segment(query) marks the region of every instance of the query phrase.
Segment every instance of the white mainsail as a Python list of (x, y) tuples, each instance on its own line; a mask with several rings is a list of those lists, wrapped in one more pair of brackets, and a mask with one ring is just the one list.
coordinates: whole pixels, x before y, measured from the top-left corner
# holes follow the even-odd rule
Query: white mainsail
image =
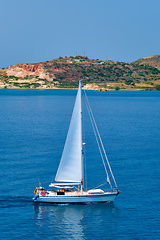
[(82, 178), (82, 130), (81, 101), (81, 80), (79, 83), (79, 88), (77, 94), (73, 112), (69, 128), (68, 133), (65, 144), (61, 159), (57, 173), (55, 179), (56, 182), (67, 182), (71, 183), (73, 182), (77, 183), (77, 184), (81, 182)]

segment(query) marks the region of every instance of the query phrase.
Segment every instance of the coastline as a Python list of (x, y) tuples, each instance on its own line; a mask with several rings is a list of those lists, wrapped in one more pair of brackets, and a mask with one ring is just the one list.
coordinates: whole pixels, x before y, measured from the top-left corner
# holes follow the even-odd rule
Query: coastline
[[(144, 83), (136, 83), (128, 85), (124, 83), (107, 82), (103, 83), (95, 82), (97, 83), (88, 83), (83, 85), (82, 89), (87, 90), (97, 91), (101, 92), (114, 91), (153, 91), (160, 90), (157, 84), (160, 84), (160, 80), (159, 80), (155, 83), (148, 82)], [(59, 89), (71, 90), (78, 89), (78, 87), (74, 86), (75, 87), (68, 86), (64, 84), (42, 84), (38, 86), (31, 83), (28, 83), (31, 85), (25, 84), (20, 84), (16, 86), (12, 84), (6, 83), (8, 84), (2, 83), (4, 84), (0, 84), (0, 89), (36, 89), (43, 90), (52, 89), (52, 90), (56, 89), (61, 90)]]
[[(107, 89), (103, 90), (99, 89), (100, 90), (92, 89), (83, 89), (82, 87), (83, 90), (88, 91), (104, 92), (123, 91), (121, 92), (129, 91), (138, 91), (136, 92), (141, 91), (158, 91), (160, 90), (153, 89), (149, 89), (141, 88), (141, 89), (136, 88), (128, 89), (130, 88), (126, 89), (117, 89), (119, 90), (113, 89)], [(0, 88), (0, 90), (76, 90), (79, 88)]]

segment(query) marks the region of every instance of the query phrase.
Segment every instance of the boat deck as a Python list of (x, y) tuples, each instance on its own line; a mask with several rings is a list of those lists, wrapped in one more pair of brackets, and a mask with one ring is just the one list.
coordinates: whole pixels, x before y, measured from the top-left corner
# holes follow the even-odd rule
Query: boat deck
[[(46, 195), (51, 196), (63, 195), (68, 196), (77, 196), (82, 195), (80, 196), (85, 195), (90, 195), (88, 192), (88, 191), (79, 192), (81, 191), (66, 192), (62, 192), (50, 191), (46, 191)], [(40, 195), (41, 197), (41, 194)]]
[(40, 192), (34, 200), (36, 202), (41, 202), (60, 203), (78, 203), (97, 202), (109, 202), (114, 200), (114, 198), (119, 194), (116, 192), (108, 192), (92, 194), (87, 191), (79, 192), (81, 191), (65, 192), (47, 191), (45, 191), (45, 196), (43, 190), (41, 195), (41, 193)]

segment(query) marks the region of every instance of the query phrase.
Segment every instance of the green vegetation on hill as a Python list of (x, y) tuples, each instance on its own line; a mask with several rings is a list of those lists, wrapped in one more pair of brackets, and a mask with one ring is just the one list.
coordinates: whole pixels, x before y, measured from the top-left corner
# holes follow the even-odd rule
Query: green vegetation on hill
[(139, 65), (143, 64), (141, 65), (147, 65), (151, 66), (160, 70), (160, 55), (154, 55), (156, 56), (144, 57), (139, 59), (134, 62), (135, 63), (139, 64)]
[[(160, 66), (160, 55), (155, 55), (157, 56), (145, 58), (145, 63), (143, 64), (143, 58), (132, 63), (119, 62), (109, 61), (105, 61), (92, 59), (88, 59), (88, 57), (78, 56), (74, 57), (72, 56), (63, 58), (61, 57), (49, 61), (43, 62), (36, 64), (21, 64), (21, 71), (28, 69), (28, 74), (24, 77), (17, 77), (13, 75), (9, 76), (7, 74), (7, 69), (0, 70), (0, 83), (8, 87), (35, 88), (51, 88), (55, 87), (60, 88), (78, 88), (78, 82), (81, 78), (83, 81), (83, 85), (90, 84), (96, 84), (100, 88), (121, 90), (130, 89), (159, 90), (160, 82), (160, 69), (153, 66), (153, 62), (158, 61), (156, 65)], [(42, 68), (44, 74), (45, 72), (46, 77), (41, 77), (39, 71), (37, 74), (36, 70), (37, 66)], [(150, 65), (146, 65), (146, 60), (150, 63)], [(9, 68), (14, 69), (14, 65)], [(23, 83), (24, 79), (26, 81)]]

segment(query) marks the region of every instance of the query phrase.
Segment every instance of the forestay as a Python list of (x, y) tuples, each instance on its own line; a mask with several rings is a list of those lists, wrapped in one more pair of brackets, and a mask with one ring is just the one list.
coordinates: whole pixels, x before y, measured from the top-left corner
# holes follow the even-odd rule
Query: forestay
[(82, 129), (81, 102), (81, 81), (80, 81), (75, 103), (73, 112), (65, 144), (61, 159), (57, 173), (55, 179), (56, 182), (77, 182), (77, 184), (81, 182), (82, 178)]

